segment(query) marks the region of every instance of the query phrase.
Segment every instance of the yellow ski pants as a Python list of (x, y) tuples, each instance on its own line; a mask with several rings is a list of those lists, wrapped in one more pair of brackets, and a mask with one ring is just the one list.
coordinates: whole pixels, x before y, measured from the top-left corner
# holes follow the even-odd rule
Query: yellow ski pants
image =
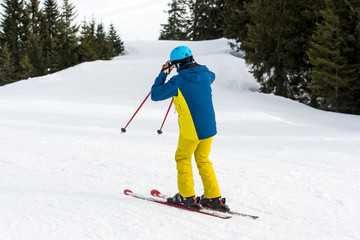
[(213, 198), (220, 197), (221, 195), (215, 173), (211, 162), (208, 157), (210, 153), (212, 141), (213, 137), (202, 140), (191, 140), (185, 139), (180, 135), (178, 143), (178, 147), (175, 155), (176, 165), (178, 173), (177, 177), (178, 185), (179, 192), (182, 197), (190, 197), (195, 195), (193, 175), (192, 166), (191, 161), (193, 153), (194, 155), (198, 170), (201, 177), (204, 189), (204, 194), (206, 198)]

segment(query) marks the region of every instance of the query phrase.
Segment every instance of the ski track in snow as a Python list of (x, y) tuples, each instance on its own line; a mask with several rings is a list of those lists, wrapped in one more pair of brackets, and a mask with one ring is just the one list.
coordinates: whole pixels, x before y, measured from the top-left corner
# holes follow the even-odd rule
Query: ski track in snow
[[(0, 239), (209, 239), (323, 239), (360, 240), (360, 190), (359, 173), (360, 117), (319, 111), (285, 98), (257, 93), (258, 85), (250, 74), (244, 60), (231, 55), (226, 39), (199, 42), (147, 41), (126, 42), (127, 54), (108, 61), (84, 63), (54, 74), (22, 81), (0, 88)], [(160, 127), (170, 101), (156, 102), (147, 101), (127, 129), (127, 133), (121, 135), (121, 131), (149, 91), (155, 78), (174, 47), (185, 44), (192, 49), (196, 60), (216, 73), (217, 78), (213, 86), (213, 96), (217, 121), (218, 133), (213, 142), (211, 157), (223, 195), (233, 210), (260, 216), (256, 221), (234, 216), (229, 220), (218, 219), (131, 198), (123, 194), (123, 189), (128, 188), (141, 194), (148, 194), (151, 189), (156, 188), (169, 195), (177, 193), (174, 155), (178, 137), (177, 115), (173, 106), (164, 127), (162, 136), (155, 133)], [(197, 195), (202, 195), (201, 180), (194, 165), (194, 177)]]

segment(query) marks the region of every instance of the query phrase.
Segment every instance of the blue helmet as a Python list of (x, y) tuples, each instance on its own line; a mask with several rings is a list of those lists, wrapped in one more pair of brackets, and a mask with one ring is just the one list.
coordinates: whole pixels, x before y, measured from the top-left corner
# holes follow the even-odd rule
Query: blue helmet
[(188, 60), (186, 59), (191, 60), (193, 55), (190, 49), (191, 48), (189, 48), (185, 46), (180, 46), (173, 49), (170, 55), (170, 61), (173, 63), (178, 63)]

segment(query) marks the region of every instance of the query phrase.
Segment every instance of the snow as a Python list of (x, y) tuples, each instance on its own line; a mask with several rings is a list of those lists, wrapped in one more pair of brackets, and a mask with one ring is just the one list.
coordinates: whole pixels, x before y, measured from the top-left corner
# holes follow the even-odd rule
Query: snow
[[(259, 86), (250, 74), (244, 60), (231, 55), (226, 39), (197, 42), (155, 41), (131, 41), (125, 43), (128, 53), (113, 60), (85, 63), (54, 74), (22, 81), (0, 88), (0, 239), (202, 239), (325, 239), (360, 240), (360, 162), (360, 117), (320, 111), (285, 98), (258, 93)], [(178, 138), (177, 116), (173, 106), (160, 136), (156, 132), (160, 127), (170, 101), (153, 102), (149, 99), (128, 127), (124, 135), (121, 130), (147, 95), (162, 65), (169, 57), (171, 49), (179, 45), (189, 45), (199, 63), (206, 65), (218, 75), (212, 87), (218, 130), (213, 142), (211, 157), (223, 195), (233, 210), (260, 216), (257, 220), (238, 217), (225, 220), (171, 208), (125, 196), (122, 191), (126, 188), (146, 195), (153, 187), (171, 196), (177, 192), (174, 156)], [(197, 195), (203, 192), (200, 178), (195, 169), (194, 173)]]

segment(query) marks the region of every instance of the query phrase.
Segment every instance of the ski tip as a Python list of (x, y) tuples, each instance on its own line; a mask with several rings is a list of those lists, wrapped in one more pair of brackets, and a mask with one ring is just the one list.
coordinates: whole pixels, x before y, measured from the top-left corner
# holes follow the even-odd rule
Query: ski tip
[(124, 192), (125, 195), (129, 195), (132, 194), (132, 191), (128, 189), (125, 189)]
[(160, 194), (160, 192), (158, 190), (154, 189), (152, 190), (151, 191), (151, 195), (155, 196), (159, 196)]

